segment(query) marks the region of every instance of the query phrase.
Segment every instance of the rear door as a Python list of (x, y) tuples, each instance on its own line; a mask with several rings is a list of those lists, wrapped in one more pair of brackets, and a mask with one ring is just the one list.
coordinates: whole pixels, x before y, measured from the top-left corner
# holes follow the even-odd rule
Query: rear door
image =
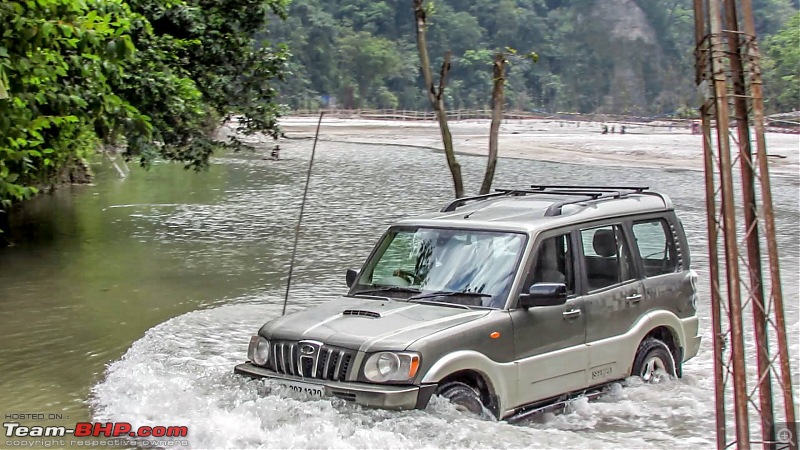
[(686, 266), (688, 257), (682, 247), (678, 229), (673, 223), (674, 218), (659, 216), (653, 216), (634, 220), (631, 225), (632, 234), (635, 242), (634, 249), (641, 263), (640, 270), (643, 275), (644, 297), (642, 304), (644, 312), (656, 309), (664, 309), (674, 312), (679, 318), (694, 314), (694, 308), (691, 303), (694, 293), (694, 288)]
[(626, 336), (642, 313), (643, 286), (638, 274), (638, 268), (631, 248), (631, 244), (622, 222), (585, 227), (579, 231), (581, 273), (585, 290), (584, 303), (586, 314), (586, 341), (589, 351), (588, 385), (595, 385), (627, 376), (627, 362), (632, 356), (626, 349), (631, 345), (621, 345), (630, 336)]

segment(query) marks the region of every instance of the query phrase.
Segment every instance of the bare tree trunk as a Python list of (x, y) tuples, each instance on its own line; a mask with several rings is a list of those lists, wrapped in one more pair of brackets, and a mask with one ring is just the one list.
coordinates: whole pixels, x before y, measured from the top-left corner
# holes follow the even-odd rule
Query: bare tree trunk
[(456, 198), (464, 198), (464, 192), (461, 168), (455, 157), (451, 133), (449, 129), (443, 96), (445, 88), (446, 77), (450, 68), (450, 52), (446, 53), (440, 72), (438, 90), (434, 85), (425, 35), (426, 17), (424, 9), (424, 0), (412, 0), (416, 21), (416, 36), (422, 71), (429, 100), (438, 120), (445, 153), (448, 165), (452, 175)]
[(504, 97), (505, 67), (506, 61), (504, 52), (499, 52), (494, 56), (493, 67), (492, 115), (490, 128), (489, 147), (489, 151), (486, 170), (480, 192), (480, 194), (488, 194), (491, 189), (496, 166), (498, 150), (498, 135), (503, 116), (504, 106)]

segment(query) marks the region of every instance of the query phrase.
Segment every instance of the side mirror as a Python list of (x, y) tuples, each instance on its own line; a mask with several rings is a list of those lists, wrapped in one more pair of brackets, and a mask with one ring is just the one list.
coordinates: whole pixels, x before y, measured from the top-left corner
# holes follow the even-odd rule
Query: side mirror
[(352, 286), (355, 282), (359, 274), (359, 271), (354, 269), (347, 269), (346, 274), (346, 283), (348, 288), (351, 288)]
[(532, 307), (547, 306), (555, 306), (565, 304), (567, 299), (567, 289), (565, 284), (561, 283), (537, 283), (530, 287), (529, 292), (521, 294), (518, 303), (518, 307), (527, 309)]

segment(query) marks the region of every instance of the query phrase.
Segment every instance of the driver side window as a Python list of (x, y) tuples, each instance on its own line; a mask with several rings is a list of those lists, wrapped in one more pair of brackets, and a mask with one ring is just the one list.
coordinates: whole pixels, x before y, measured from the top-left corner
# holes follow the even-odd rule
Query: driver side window
[(565, 283), (567, 290), (567, 294), (571, 295), (575, 293), (575, 282), (573, 258), (574, 254), (570, 238), (570, 234), (564, 234), (558, 236), (547, 238), (541, 241), (534, 254), (534, 260), (532, 269), (528, 275), (525, 286), (528, 288), (534, 284), (539, 283)]

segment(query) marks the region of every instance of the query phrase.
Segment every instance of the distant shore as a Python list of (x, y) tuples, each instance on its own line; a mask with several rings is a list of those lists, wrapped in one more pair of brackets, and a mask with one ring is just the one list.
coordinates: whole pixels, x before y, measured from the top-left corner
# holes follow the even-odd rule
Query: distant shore
[[(703, 170), (702, 139), (700, 135), (693, 135), (689, 127), (646, 124), (625, 124), (625, 134), (620, 133), (622, 124), (610, 122), (582, 122), (551, 120), (506, 120), (501, 127), (499, 138), (499, 157), (609, 166), (664, 168), (692, 170)], [(404, 121), (324, 118), (320, 132), (320, 140), (365, 144), (402, 146), (443, 150), (439, 129), (435, 121)], [(771, 174), (796, 175), (800, 172), (800, 136), (791, 134), (766, 133)], [(457, 154), (487, 155), (489, 120), (450, 121), (454, 144)], [(318, 119), (307, 117), (285, 117), (279, 122), (288, 139), (313, 138)], [(608, 127), (608, 134), (601, 134), (603, 124)]]

